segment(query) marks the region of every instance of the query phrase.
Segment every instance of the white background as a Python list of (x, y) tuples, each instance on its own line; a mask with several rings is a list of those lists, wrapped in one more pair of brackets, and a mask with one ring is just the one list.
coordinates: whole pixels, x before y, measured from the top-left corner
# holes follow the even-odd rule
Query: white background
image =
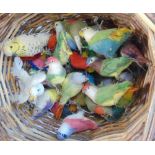
[[(0, 155), (31, 155), (72, 155), (117, 155), (115, 154), (124, 155), (155, 155), (155, 142), (97, 142), (91, 141), (93, 142), (0, 142)], [(7, 13), (23, 13), (27, 12), (34, 13), (41, 13), (45, 12), (54, 13), (74, 12), (78, 13), (82, 12), (87, 13), (91, 12), (102, 13), (124, 13), (122, 12), (129, 13), (134, 13), (132, 12), (141, 13), (151, 13), (155, 12), (155, 7), (154, 0), (93, 0), (54, 0), (56, 1), (48, 0), (0, 0), (0, 12)]]

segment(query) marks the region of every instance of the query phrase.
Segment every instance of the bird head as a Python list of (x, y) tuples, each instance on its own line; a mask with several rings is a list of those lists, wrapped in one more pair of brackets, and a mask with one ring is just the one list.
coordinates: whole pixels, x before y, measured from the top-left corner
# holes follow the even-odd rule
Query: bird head
[(15, 41), (10, 39), (10, 40), (7, 41), (3, 43), (2, 50), (2, 52), (3, 50), (6, 56), (10, 56), (15, 55), (16, 51), (18, 51), (20, 47), (19, 43)]
[(104, 116), (105, 112), (103, 106), (96, 106), (94, 110), (95, 113), (102, 116), (103, 114)]
[(83, 85), (82, 92), (85, 93), (88, 89), (89, 91), (89, 89), (91, 85), (90, 83), (86, 83)]
[(84, 28), (79, 31), (79, 35), (83, 38), (88, 42), (89, 42), (96, 33), (97, 31), (96, 32), (93, 28), (89, 27), (86, 27)]
[(37, 97), (38, 96), (42, 95), (44, 92), (44, 86), (40, 83), (34, 86), (30, 89), (30, 95), (29, 99), (30, 101), (34, 101)]
[(57, 137), (59, 140), (63, 140), (69, 137), (74, 131), (74, 129), (70, 127), (71, 126), (67, 123), (63, 123), (60, 127), (57, 132)]
[(49, 57), (46, 61), (46, 65), (47, 67), (50, 63), (51, 64), (59, 63), (59, 60), (55, 57)]
[(86, 63), (88, 66), (95, 62), (97, 59), (97, 57), (88, 57)]
[(72, 81), (77, 84), (81, 84), (87, 81), (88, 80), (87, 76), (80, 72), (74, 72), (72, 75)]
[(59, 22), (55, 22), (54, 26), (56, 30), (56, 34), (57, 32), (58, 34), (64, 30), (63, 23), (62, 25), (61, 21), (57, 21)]

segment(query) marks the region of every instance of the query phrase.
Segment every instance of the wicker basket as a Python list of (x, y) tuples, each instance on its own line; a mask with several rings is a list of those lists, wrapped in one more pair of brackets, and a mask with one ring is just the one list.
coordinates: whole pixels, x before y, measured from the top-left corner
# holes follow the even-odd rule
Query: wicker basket
[[(133, 105), (117, 123), (111, 123), (105, 122), (102, 127), (94, 131), (88, 131), (73, 135), (69, 140), (151, 140), (153, 136), (151, 130), (151, 123), (153, 119), (154, 107), (153, 101), (155, 79), (155, 55), (154, 38), (153, 33), (154, 27), (147, 24), (146, 20), (142, 14), (76, 14), (0, 14), (0, 41), (13, 37), (22, 33), (27, 33), (45, 31), (50, 31), (53, 25), (54, 21), (61, 20), (61, 19), (74, 17), (75, 18), (91, 18), (95, 15), (101, 16), (106, 21), (113, 21), (114, 24), (119, 27), (124, 26), (130, 27), (134, 32), (137, 37), (137, 42), (140, 46), (145, 56), (149, 59), (151, 63), (148, 67), (146, 74), (138, 79), (137, 82), (142, 88), (138, 97)], [(1, 50), (0, 53), (0, 140), (56, 140), (55, 135), (56, 128), (57, 129), (62, 121), (57, 121), (53, 118), (51, 114), (48, 114), (42, 118), (36, 121), (31, 121), (29, 113), (25, 108), (21, 108), (14, 105), (10, 102), (10, 97), (13, 97), (13, 93), (19, 90), (18, 85), (15, 80), (10, 74), (10, 70), (12, 63), (12, 59), (5, 56)]]

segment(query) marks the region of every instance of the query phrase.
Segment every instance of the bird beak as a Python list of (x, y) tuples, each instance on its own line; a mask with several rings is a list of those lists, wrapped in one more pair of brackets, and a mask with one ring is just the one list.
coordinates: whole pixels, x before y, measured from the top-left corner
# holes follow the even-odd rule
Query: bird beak
[(79, 30), (79, 34), (83, 39), (84, 35), (84, 34), (82, 30), (80, 32)]
[(30, 96), (29, 99), (30, 103), (31, 102), (35, 101), (37, 97), (35, 96)]

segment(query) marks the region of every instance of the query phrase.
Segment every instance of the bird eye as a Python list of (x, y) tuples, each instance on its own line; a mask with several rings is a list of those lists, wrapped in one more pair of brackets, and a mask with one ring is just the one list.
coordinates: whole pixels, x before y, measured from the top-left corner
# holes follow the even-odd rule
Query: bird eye
[(10, 46), (11, 50), (13, 47), (14, 46)]

